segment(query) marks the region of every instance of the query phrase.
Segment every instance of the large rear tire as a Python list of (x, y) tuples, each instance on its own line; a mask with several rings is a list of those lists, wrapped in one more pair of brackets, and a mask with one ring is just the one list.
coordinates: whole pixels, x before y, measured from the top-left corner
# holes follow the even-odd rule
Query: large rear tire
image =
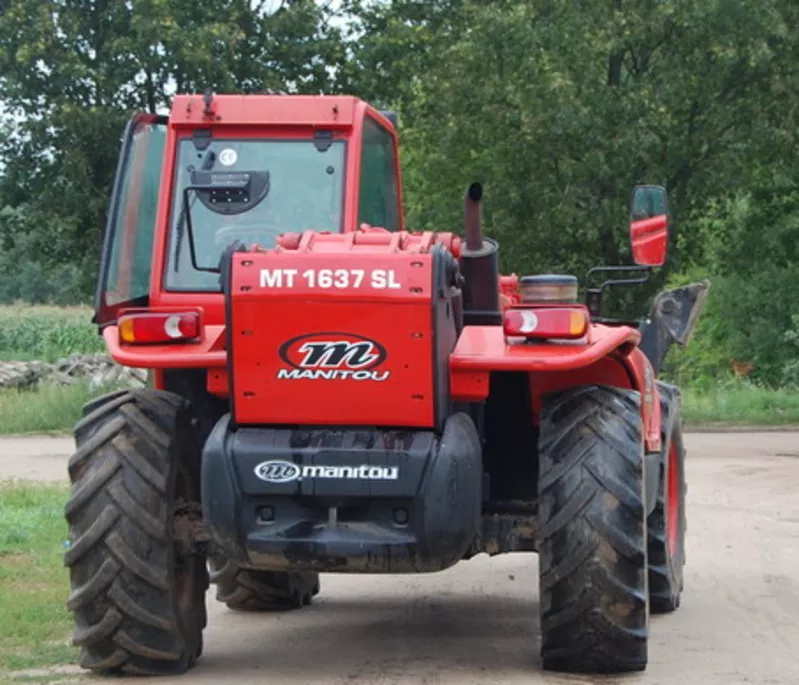
[(204, 555), (191, 544), (191, 533), (200, 517), (200, 451), (196, 444), (187, 402), (170, 393), (144, 389), (113, 393), (88, 404), (74, 431), (77, 450), (68, 462), (73, 491), (65, 509), (71, 545), (64, 558), (70, 574), (71, 592), (66, 604), (74, 617), (73, 643), (81, 648), (80, 666), (95, 672), (161, 675), (182, 673), (190, 668), (202, 652), (202, 633), (206, 623), (205, 592), (209, 585)]
[(682, 430), (681, 397), (676, 387), (657, 382), (661, 398), (661, 407), (663, 427), (658, 493), (655, 507), (648, 517), (648, 549), (650, 609), (652, 613), (669, 613), (679, 608), (684, 582), (686, 516), (685, 499), (686, 492), (685, 469), (685, 449)]
[(320, 588), (319, 574), (310, 572), (300, 573), (279, 572), (245, 569), (219, 555), (213, 555), (209, 560), (211, 582), (217, 585), (216, 598), (233, 610), (248, 611), (277, 611), (301, 608), (310, 604)]
[(643, 448), (639, 393), (602, 386), (583, 386), (545, 397), (540, 424), (539, 527), (540, 603), (542, 643), (541, 653), (544, 669), (577, 673), (616, 673), (644, 670), (647, 663), (648, 611), (646, 538), (644, 499)]

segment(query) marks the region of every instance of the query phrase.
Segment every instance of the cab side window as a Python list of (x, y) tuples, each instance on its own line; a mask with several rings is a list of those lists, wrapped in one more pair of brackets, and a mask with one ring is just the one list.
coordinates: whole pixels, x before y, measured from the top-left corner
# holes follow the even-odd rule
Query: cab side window
[(143, 302), (148, 296), (161, 169), (166, 137), (166, 123), (135, 118), (129, 126), (121, 154), (123, 158), (117, 181), (117, 204), (112, 208), (107, 228), (105, 267), (99, 286), (97, 319), (100, 325), (114, 321), (118, 307)]
[(366, 223), (373, 226), (395, 231), (400, 228), (400, 211), (396, 159), (393, 139), (390, 133), (375, 120), (367, 116), (364, 121), (360, 189), (359, 212), (358, 224)]

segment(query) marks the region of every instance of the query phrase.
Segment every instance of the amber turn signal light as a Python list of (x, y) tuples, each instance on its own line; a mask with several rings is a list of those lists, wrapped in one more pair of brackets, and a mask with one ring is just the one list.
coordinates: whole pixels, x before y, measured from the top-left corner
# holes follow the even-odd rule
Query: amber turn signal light
[(118, 326), (120, 341), (125, 344), (147, 344), (177, 342), (186, 342), (198, 339), (200, 335), (200, 315), (196, 312), (141, 312), (121, 315), (119, 319)]
[(519, 306), (506, 309), (503, 316), (503, 328), (506, 336), (533, 339), (580, 339), (588, 332), (589, 316), (587, 309), (583, 306), (565, 307), (531, 307)]

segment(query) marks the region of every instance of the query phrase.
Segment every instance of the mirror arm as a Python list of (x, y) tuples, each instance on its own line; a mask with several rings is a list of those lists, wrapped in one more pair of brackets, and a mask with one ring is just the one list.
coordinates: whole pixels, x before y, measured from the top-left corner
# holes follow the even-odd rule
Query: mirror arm
[(650, 266), (624, 265), (622, 266), (602, 266), (594, 267), (587, 272), (586, 283), (590, 283), (592, 274), (604, 272), (617, 273), (645, 272), (643, 276), (636, 278), (608, 278), (597, 287), (586, 287), (585, 293), (586, 299), (586, 305), (593, 320), (602, 316), (603, 292), (605, 288), (622, 285), (633, 285), (646, 283), (650, 278), (654, 268)]
[(650, 279), (651, 271), (648, 271), (646, 275), (640, 278), (618, 279), (608, 279), (601, 284), (600, 288), (602, 288), (620, 285), (630, 285), (646, 283)]
[(609, 279), (603, 282), (599, 287), (602, 288), (613, 285), (626, 284), (635, 284), (644, 283), (648, 281), (653, 270), (653, 266), (629, 265), (622, 265), (620, 266), (600, 266), (591, 268), (586, 275), (586, 282), (590, 282), (592, 275), (603, 272), (618, 273), (645, 272), (646, 275), (639, 278), (621, 279)]
[(589, 310), (589, 314), (592, 320), (596, 320), (600, 318), (602, 314), (603, 298), (603, 293), (602, 288), (586, 288), (585, 294), (586, 306)]

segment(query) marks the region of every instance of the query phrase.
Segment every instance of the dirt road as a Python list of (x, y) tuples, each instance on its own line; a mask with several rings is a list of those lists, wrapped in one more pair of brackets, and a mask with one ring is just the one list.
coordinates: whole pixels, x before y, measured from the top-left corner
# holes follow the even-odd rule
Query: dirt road
[[(640, 683), (644, 685), (796, 685), (799, 681), (799, 433), (729, 434), (688, 434), (688, 539), (685, 595), (682, 607), (673, 615), (652, 617), (649, 668), (645, 673), (622, 679), (564, 677), (540, 672), (536, 556), (481, 557), (436, 575), (396, 577), (323, 576), (322, 592), (310, 608), (284, 615), (246, 615), (228, 611), (209, 596), (210, 622), (205, 635), (205, 653), (195, 670), (180, 679), (137, 680), (137, 683), (188, 684), (352, 685), (449, 684)], [(65, 456), (71, 449), (70, 441), (60, 439), (0, 440), (0, 478), (17, 477), (57, 480), (65, 479)]]

